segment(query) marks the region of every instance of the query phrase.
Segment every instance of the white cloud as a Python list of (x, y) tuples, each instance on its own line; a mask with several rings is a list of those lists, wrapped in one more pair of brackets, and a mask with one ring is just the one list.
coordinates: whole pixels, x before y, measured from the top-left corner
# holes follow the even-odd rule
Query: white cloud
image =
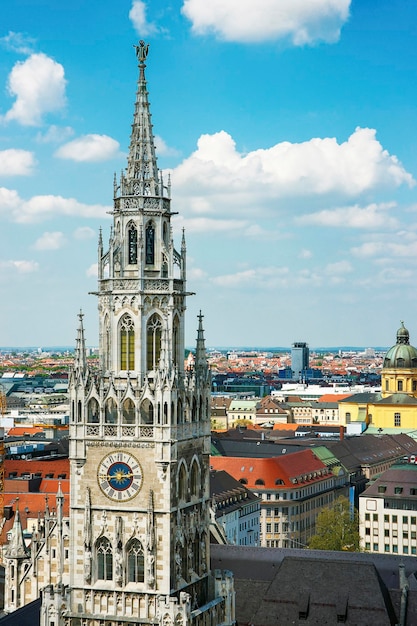
[(375, 241), (373, 242), (367, 242), (351, 249), (351, 253), (355, 256), (361, 258), (383, 257), (404, 259), (405, 258), (417, 259), (417, 241), (405, 242), (397, 242)]
[(88, 134), (73, 140), (63, 145), (55, 152), (55, 156), (62, 159), (67, 159), (79, 162), (95, 162), (107, 160), (115, 157), (118, 153), (120, 145), (117, 141), (106, 135)]
[(37, 240), (34, 245), (35, 249), (40, 251), (51, 250), (56, 250), (61, 248), (65, 245), (66, 241), (63, 233), (58, 231), (54, 232), (44, 232)]
[(308, 215), (304, 215), (295, 219), (296, 223), (300, 224), (309, 225), (307, 224), (322, 226), (343, 228), (376, 229), (390, 230), (398, 227), (398, 220), (387, 215), (387, 210), (397, 207), (395, 203), (387, 203), (379, 204), (374, 203), (362, 208), (357, 205), (324, 210)]
[(24, 176), (33, 174), (33, 169), (36, 163), (33, 153), (22, 149), (9, 149), (0, 151), (0, 176), (15, 176), (22, 175)]
[(80, 227), (75, 230), (73, 234), (74, 238), (78, 240), (89, 240), (95, 237), (96, 235), (95, 231), (91, 228), (86, 226), (87, 227)]
[(145, 3), (141, 0), (133, 0), (132, 6), (129, 13), (129, 17), (137, 33), (141, 36), (146, 36), (156, 33), (157, 29), (155, 25), (147, 22), (146, 15), (147, 8)]
[(353, 271), (352, 266), (350, 262), (346, 260), (341, 260), (343, 261), (338, 261), (333, 263), (329, 263), (325, 268), (325, 274), (332, 276), (340, 275), (344, 275)]
[(14, 271), (20, 274), (25, 274), (32, 273), (38, 271), (39, 267), (38, 263), (34, 261), (20, 260), (9, 260), (1, 261), (0, 259), (0, 271), (5, 272)]
[(311, 251), (307, 249), (302, 249), (299, 255), (299, 258), (304, 259), (310, 259), (313, 255)]
[(168, 146), (164, 140), (159, 136), (155, 135), (154, 139), (156, 151), (159, 156), (179, 156), (180, 152), (174, 148)]
[(191, 21), (193, 33), (201, 35), (213, 34), (227, 41), (250, 43), (269, 40), (290, 39), (294, 45), (311, 44), (318, 41), (335, 42), (339, 39), (341, 28), (348, 18), (351, 0), (261, 0), (257, 2), (250, 0), (185, 0), (181, 12)]
[(259, 216), (265, 207), (274, 207), (273, 199), (331, 195), (353, 197), (378, 187), (396, 187), (404, 183), (410, 186), (415, 184), (412, 176), (404, 168), (395, 156), (390, 155), (377, 140), (375, 129), (358, 129), (344, 142), (339, 144), (335, 138), (315, 138), (299, 144), (284, 142), (275, 145), (268, 149), (260, 149), (244, 154), (238, 152), (234, 141), (228, 133), (221, 131), (212, 135), (202, 135), (198, 141), (197, 150), (172, 171), (172, 179), (178, 200), (193, 213), (216, 215), (235, 212), (241, 217), (249, 214)]
[(22, 33), (18, 33), (10, 31), (6, 36), (0, 38), (0, 42), (3, 47), (9, 50), (23, 54), (31, 54), (33, 51), (33, 47), (35, 43), (35, 40)]
[(93, 263), (86, 271), (86, 276), (89, 277), (97, 278), (98, 276), (98, 265), (97, 263)]
[(14, 120), (25, 126), (34, 126), (42, 124), (42, 117), (47, 113), (56, 112), (62, 109), (66, 102), (65, 91), (66, 83), (63, 66), (44, 54), (33, 54), (23, 62), (17, 62), (10, 73), (8, 81), (8, 92), (17, 99), (12, 107), (2, 118), (6, 121)]
[(69, 126), (65, 127), (60, 127), (56, 125), (51, 125), (46, 132), (43, 133), (39, 132), (36, 137), (36, 140), (40, 143), (59, 143), (66, 140), (74, 134), (74, 130)]
[(247, 269), (231, 274), (219, 276), (212, 278), (211, 282), (218, 286), (228, 288), (262, 288), (273, 289), (287, 284), (290, 277), (290, 272), (288, 267), (261, 267)]
[(0, 186), (0, 217), (4, 216), (17, 223), (34, 223), (61, 216), (75, 216), (83, 218), (94, 218), (109, 219), (108, 213), (112, 207), (100, 205), (89, 205), (81, 203), (73, 198), (64, 198), (60, 196), (44, 195), (46, 196), (34, 196), (28, 200), (23, 200), (15, 190), (10, 190)]

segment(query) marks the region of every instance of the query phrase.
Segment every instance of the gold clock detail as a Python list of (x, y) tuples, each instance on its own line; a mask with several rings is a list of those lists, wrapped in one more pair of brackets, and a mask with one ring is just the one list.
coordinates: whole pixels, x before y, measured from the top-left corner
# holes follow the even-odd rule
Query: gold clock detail
[(97, 478), (99, 486), (103, 493), (109, 498), (115, 501), (125, 501), (134, 498), (140, 490), (143, 482), (143, 474), (142, 469), (137, 459), (129, 453), (116, 451), (105, 456), (102, 460), (98, 468)]

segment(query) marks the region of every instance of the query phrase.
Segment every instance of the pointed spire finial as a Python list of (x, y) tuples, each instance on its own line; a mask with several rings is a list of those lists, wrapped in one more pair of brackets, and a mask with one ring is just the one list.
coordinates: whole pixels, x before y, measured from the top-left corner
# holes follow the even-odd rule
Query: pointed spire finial
[(199, 322), (198, 327), (197, 335), (196, 354), (195, 362), (197, 367), (206, 365), (207, 363), (204, 334), (203, 323), (203, 316), (200, 309), (198, 317)]
[(146, 44), (143, 40), (139, 40), (139, 45), (134, 45), (134, 47), (136, 51), (136, 55), (138, 60), (140, 64), (144, 64), (146, 60), (148, 54), (149, 48), (149, 44)]

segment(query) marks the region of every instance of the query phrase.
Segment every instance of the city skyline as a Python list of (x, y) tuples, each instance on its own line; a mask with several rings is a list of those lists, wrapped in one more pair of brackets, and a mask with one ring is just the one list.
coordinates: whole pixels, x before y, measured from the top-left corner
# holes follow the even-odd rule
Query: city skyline
[(312, 5), (285, 0), (265, 0), (263, 5), (234, 0), (223, 6), (208, 0), (175, 0), (159, 3), (125, 0), (119, 3), (74, 0), (71, 6), (58, 6), (51, 0), (17, 0), (0, 8), (3, 29), (0, 33), (0, 345), (74, 345), (78, 310), (84, 310), (87, 345), (98, 345), (97, 300), (87, 293), (96, 291), (97, 238), (101, 226), (105, 242), (110, 231), (114, 173), (125, 168), (132, 120), (137, 69), (133, 45), (141, 38), (150, 43), (146, 73), (160, 168), (171, 173), (176, 247), (184, 227), (187, 244), (188, 290), (197, 294), (188, 299), (185, 345), (194, 345), (199, 309), (203, 312), (207, 346), (289, 346), (295, 341), (305, 341), (311, 346), (392, 346), (401, 319), (410, 331), (410, 343), (417, 342), (415, 279), (417, 255), (416, 143), (417, 125), (417, 53), (415, 46), (417, 7), (410, 1), (379, 1), (377, 12), (371, 0), (320, 0)]

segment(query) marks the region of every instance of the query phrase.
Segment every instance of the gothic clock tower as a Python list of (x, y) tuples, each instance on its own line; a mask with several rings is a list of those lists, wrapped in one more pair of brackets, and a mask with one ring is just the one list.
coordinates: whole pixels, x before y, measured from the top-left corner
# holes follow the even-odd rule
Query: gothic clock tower
[(127, 168), (114, 183), (113, 223), (107, 251), (100, 232), (98, 251), (98, 292), (100, 368), (95, 375), (87, 366), (82, 314), (80, 314), (75, 360), (69, 383), (71, 408), (70, 427), (71, 486), (70, 519), (69, 587), (60, 582), (43, 593), (41, 620), (42, 626), (204, 625), (234, 624), (233, 579), (229, 572), (210, 574), (209, 529), (210, 374), (206, 358), (202, 320), (199, 315), (194, 368), (184, 370), (184, 320), (186, 297), (186, 248), (183, 234), (180, 251), (174, 249), (170, 189), (157, 165), (145, 73), (148, 46), (142, 40), (136, 47), (139, 73)]

